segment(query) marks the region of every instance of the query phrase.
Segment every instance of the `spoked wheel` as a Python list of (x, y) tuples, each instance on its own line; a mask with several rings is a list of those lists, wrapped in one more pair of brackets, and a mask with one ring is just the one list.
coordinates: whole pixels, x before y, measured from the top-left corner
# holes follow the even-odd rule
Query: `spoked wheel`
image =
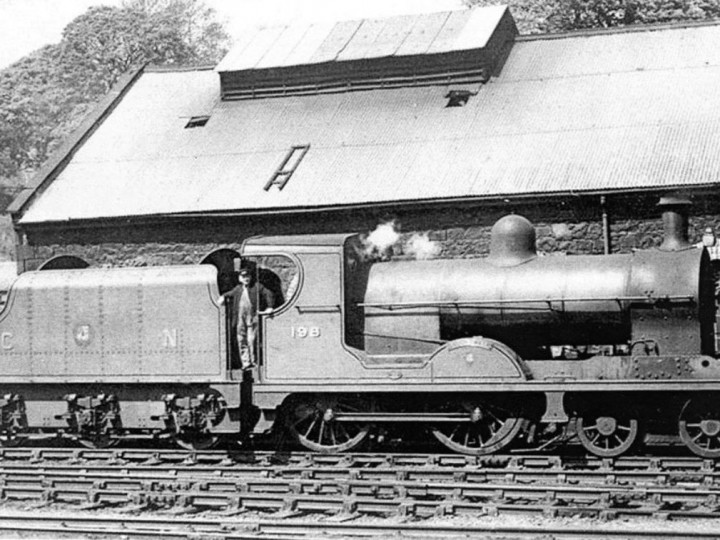
[(174, 437), (174, 442), (181, 448), (191, 451), (201, 451), (210, 449), (216, 446), (220, 440), (220, 436), (206, 433), (201, 434), (197, 433), (190, 434), (184, 434)]
[(450, 449), (456, 452), (473, 455), (486, 455), (496, 452), (511, 443), (521, 429), (523, 420), (521, 415), (511, 407), (500, 403), (487, 402), (479, 401), (466, 401), (455, 404), (447, 408), (447, 412), (461, 413), (467, 418), (459, 422), (449, 422), (436, 425), (432, 431), (437, 440)]
[(684, 444), (696, 455), (707, 458), (720, 458), (720, 411), (706, 401), (696, 400), (689, 400), (681, 411), (678, 424), (679, 435)]
[(78, 438), (77, 441), (83, 446), (87, 448), (96, 449), (103, 449), (110, 448), (116, 446), (120, 442), (119, 439), (112, 437), (108, 435), (93, 435), (95, 436), (90, 436)]
[(343, 396), (330, 396), (309, 396), (293, 401), (288, 408), (286, 421), (289, 432), (301, 445), (313, 451), (325, 453), (343, 452), (355, 448), (363, 442), (368, 435), (369, 427), (366, 423), (359, 422), (345, 421), (337, 417), (343, 413), (360, 413), (367, 410), (367, 405), (362, 399)]
[(602, 457), (612, 457), (620, 455), (629, 450), (637, 439), (638, 431), (638, 424), (637, 420), (608, 415), (602, 416), (591, 414), (587, 414), (577, 418), (576, 423), (577, 435), (584, 448), (593, 454)]

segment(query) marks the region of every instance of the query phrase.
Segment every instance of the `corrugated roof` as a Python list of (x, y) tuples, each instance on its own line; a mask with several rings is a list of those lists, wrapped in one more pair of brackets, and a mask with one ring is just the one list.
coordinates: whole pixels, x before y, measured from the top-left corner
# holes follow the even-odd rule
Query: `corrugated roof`
[[(287, 210), (404, 201), (635, 189), (718, 184), (720, 174), (720, 25), (519, 41), (514, 47), (500, 75), (479, 88), (464, 107), (446, 107), (448, 86), (427, 86), (228, 102), (220, 100), (216, 72), (145, 73), (20, 220), (23, 225), (53, 221), (196, 212)], [(312, 145), (283, 191), (263, 189), (293, 144)], [(210, 114), (206, 127), (183, 129), (189, 117)]]
[(333, 62), (421, 54), (433, 54), (482, 48), (486, 46), (507, 8), (503, 6), (490, 6), (473, 9), (401, 16), (382, 19), (365, 19), (332, 23), (296, 24), (268, 27), (255, 30), (250, 36), (236, 44), (215, 69), (220, 72), (238, 71), (296, 66), (326, 62)]

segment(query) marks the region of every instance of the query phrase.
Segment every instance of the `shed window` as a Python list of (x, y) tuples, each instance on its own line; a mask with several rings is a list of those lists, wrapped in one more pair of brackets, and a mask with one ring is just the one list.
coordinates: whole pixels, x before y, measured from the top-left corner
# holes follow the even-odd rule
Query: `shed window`
[(287, 154), (276, 171), (264, 187), (264, 191), (268, 191), (274, 185), (278, 187), (278, 190), (282, 190), (285, 186), (310, 148), (310, 144), (293, 146)]
[(445, 96), (448, 100), (446, 107), (461, 107), (466, 105), (471, 96), (475, 95), (474, 93), (468, 90), (450, 90)]
[(190, 119), (185, 126), (185, 129), (201, 127), (205, 126), (209, 120), (210, 116), (195, 116), (190, 118)]

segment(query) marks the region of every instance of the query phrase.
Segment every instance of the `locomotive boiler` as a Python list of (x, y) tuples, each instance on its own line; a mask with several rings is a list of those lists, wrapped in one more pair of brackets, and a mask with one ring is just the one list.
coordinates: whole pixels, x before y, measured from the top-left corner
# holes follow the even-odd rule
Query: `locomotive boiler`
[[(526, 359), (550, 358), (564, 354), (581, 355), (600, 350), (610, 354), (635, 354), (638, 349), (651, 349), (657, 355), (714, 354), (714, 290), (709, 261), (705, 252), (689, 245), (679, 229), (670, 229), (664, 246), (657, 250), (607, 256), (558, 256), (538, 257), (535, 248), (535, 230), (527, 219), (512, 215), (502, 219), (493, 227), (490, 254), (486, 259), (407, 261), (376, 264), (371, 268), (364, 302), (366, 330), (375, 338), (368, 342), (369, 354), (388, 354), (397, 349), (398, 341), (433, 339), (441, 343), (475, 335), (501, 341)], [(418, 326), (418, 310), (424, 310), (424, 317), (433, 317), (432, 327)]]

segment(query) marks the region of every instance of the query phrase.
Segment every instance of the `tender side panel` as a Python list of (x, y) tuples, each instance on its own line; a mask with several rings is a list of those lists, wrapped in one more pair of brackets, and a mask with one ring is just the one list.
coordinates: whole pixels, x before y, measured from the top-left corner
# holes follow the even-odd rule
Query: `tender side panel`
[(224, 311), (217, 303), (216, 270), (210, 266), (182, 266), (161, 268), (60, 270), (23, 274), (13, 285), (8, 306), (0, 320), (0, 372), (5, 376), (31, 377), (40, 380), (100, 380), (159, 380), (163, 378), (198, 380), (218, 380), (224, 377), (226, 365)]

